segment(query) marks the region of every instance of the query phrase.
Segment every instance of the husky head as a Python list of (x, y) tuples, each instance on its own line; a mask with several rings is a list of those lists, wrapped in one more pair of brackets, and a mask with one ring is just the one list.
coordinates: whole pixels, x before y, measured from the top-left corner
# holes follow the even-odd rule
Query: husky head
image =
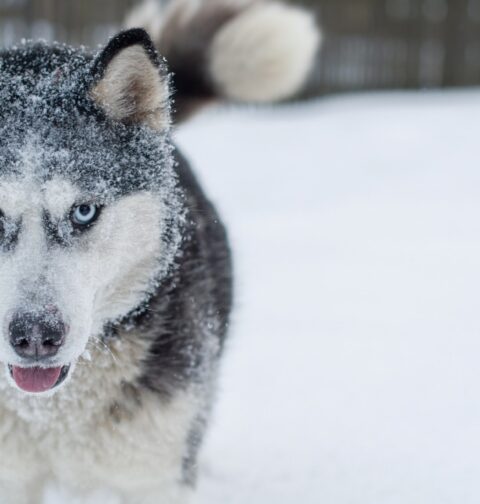
[(84, 351), (89, 340), (101, 337), (106, 326), (121, 320), (142, 307), (172, 265), (179, 245), (182, 214), (181, 197), (176, 187), (172, 149), (169, 136), (168, 76), (149, 38), (143, 30), (130, 30), (117, 35), (95, 58), (84, 51), (58, 45), (28, 44), (0, 53), (0, 360), (5, 366), (11, 384), (28, 393), (52, 393), (72, 373), (76, 361)]

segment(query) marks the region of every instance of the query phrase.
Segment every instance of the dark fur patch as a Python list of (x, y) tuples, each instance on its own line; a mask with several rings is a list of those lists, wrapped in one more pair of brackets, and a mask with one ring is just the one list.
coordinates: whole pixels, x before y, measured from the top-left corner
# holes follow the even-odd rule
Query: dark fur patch
[(187, 450), (182, 462), (183, 483), (191, 487), (194, 487), (196, 483), (198, 474), (198, 455), (203, 439), (206, 428), (206, 422), (205, 417), (199, 417), (194, 423), (188, 435)]
[(106, 69), (115, 56), (119, 54), (123, 50), (129, 47), (136, 45), (142, 46), (152, 62), (157, 67), (161, 67), (161, 60), (150, 37), (146, 31), (140, 28), (135, 28), (121, 32), (113, 37), (104, 49), (96, 58), (91, 72), (96, 80), (100, 80), (104, 75)]
[(0, 249), (4, 252), (10, 252), (14, 250), (18, 242), (20, 231), (21, 233), (21, 220), (13, 221), (5, 216), (0, 212)]
[(141, 314), (125, 323), (140, 329), (145, 338), (152, 341), (140, 383), (166, 397), (173, 395), (178, 388), (184, 388), (192, 383), (202, 383), (214, 373), (227, 331), (232, 301), (232, 272), (231, 257), (225, 229), (212, 204), (207, 200), (184, 158), (177, 151), (179, 183), (186, 197), (187, 217), (181, 250), (171, 274), (162, 284)]

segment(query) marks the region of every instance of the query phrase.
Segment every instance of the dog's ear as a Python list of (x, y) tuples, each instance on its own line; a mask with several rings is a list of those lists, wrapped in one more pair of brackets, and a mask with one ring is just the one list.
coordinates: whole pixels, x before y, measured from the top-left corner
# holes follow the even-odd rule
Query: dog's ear
[(143, 29), (132, 29), (120, 33), (113, 38), (95, 60), (93, 66), (94, 84), (91, 90), (91, 96), (104, 111), (110, 119), (129, 124), (145, 124), (157, 130), (167, 129), (170, 123), (169, 102), (168, 77), (159, 57), (149, 36)]

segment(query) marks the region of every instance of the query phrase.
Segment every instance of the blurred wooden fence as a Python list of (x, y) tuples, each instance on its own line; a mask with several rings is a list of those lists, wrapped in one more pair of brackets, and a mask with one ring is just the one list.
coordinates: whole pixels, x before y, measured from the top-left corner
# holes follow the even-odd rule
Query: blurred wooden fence
[(14, 44), (23, 38), (53, 40), (57, 40), (78, 45), (85, 44), (94, 46), (103, 42), (117, 30), (125, 14), (139, 0), (0, 0), (0, 43), (5, 46)]
[(315, 8), (325, 32), (325, 41), (315, 74), (310, 85), (310, 92), (315, 94), (354, 89), (409, 88), (467, 86), (480, 84), (480, 0), (305, 0), (302, 2)]
[[(351, 90), (480, 85), (480, 0), (291, 0), (306, 5), (315, 10), (325, 34), (324, 45), (319, 57), (316, 69), (306, 93), (312, 95)], [(40, 38), (96, 46), (117, 30), (125, 13), (140, 0), (0, 0), (0, 44), (11, 45), (23, 38)]]

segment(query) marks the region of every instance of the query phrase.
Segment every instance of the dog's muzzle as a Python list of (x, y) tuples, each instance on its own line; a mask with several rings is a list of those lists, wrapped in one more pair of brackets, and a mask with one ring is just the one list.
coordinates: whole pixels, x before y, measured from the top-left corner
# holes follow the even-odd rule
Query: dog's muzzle
[(69, 328), (62, 319), (57, 309), (50, 308), (48, 311), (34, 312), (19, 311), (14, 314), (9, 324), (9, 337), (10, 345), (25, 365), (9, 365), (10, 374), (18, 387), (26, 392), (35, 393), (45, 392), (59, 385), (66, 378), (70, 366), (48, 366), (52, 361), (64, 343)]

